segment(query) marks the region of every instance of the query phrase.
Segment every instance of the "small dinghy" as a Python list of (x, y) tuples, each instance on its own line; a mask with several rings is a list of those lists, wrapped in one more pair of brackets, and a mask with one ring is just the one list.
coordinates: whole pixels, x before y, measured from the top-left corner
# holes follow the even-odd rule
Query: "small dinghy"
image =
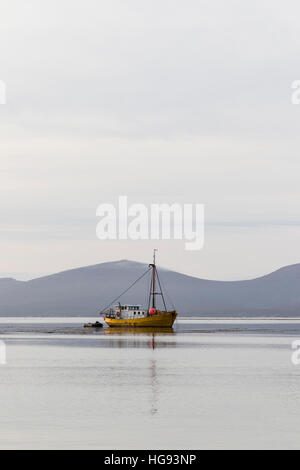
[(88, 323), (84, 324), (84, 328), (103, 328), (103, 324), (101, 322), (97, 321), (94, 323)]

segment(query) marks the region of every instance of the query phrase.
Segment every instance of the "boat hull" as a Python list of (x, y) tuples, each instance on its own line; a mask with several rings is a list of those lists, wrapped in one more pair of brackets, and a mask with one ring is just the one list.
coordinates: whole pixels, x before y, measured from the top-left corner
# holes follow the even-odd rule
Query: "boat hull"
[(158, 313), (154, 315), (143, 318), (129, 319), (123, 319), (109, 318), (105, 317), (104, 319), (106, 323), (109, 327), (128, 327), (133, 328), (140, 327), (145, 328), (149, 327), (154, 328), (152, 327), (165, 328), (171, 328), (177, 316), (177, 311), (166, 312)]

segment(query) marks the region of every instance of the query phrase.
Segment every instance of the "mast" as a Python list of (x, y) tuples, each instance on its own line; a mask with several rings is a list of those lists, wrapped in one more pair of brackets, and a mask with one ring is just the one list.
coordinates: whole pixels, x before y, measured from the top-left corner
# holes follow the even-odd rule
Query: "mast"
[(152, 294), (151, 292), (152, 298), (152, 308), (156, 309), (156, 303), (155, 299), (156, 291), (155, 293), (156, 283), (156, 251), (159, 251), (156, 249), (154, 249), (153, 256), (153, 264), (151, 265), (152, 269)]
[[(165, 307), (165, 311), (167, 311), (167, 308), (163, 292), (162, 290), (160, 281), (156, 267), (156, 254), (157, 250), (156, 248), (153, 252), (153, 263), (148, 265), (152, 268), (152, 274), (151, 278), (150, 291), (148, 309), (150, 306), (151, 296), (152, 298), (152, 309), (156, 311), (156, 300), (155, 296), (157, 295), (161, 295), (164, 306)], [(156, 279), (158, 282), (159, 292), (156, 292)]]
[[(152, 305), (151, 310), (152, 308), (155, 312), (156, 310), (156, 295), (161, 295), (164, 306), (166, 312), (168, 310), (167, 309), (164, 297), (160, 280), (157, 270), (156, 265), (156, 253), (157, 249), (154, 249), (153, 259), (153, 263), (148, 266), (152, 268), (152, 273), (150, 287), (149, 298), (148, 309), (149, 309), (151, 301), (151, 296), (152, 298)], [(158, 283), (159, 290), (157, 293), (156, 290), (156, 280)]]

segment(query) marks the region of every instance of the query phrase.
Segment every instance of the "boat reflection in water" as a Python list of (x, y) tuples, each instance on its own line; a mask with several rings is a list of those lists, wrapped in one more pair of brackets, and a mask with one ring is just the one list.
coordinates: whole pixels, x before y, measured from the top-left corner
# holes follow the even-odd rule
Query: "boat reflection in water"
[(172, 348), (176, 347), (177, 343), (175, 339), (176, 334), (173, 328), (106, 328), (104, 332), (106, 336), (105, 342), (109, 341), (109, 347), (120, 348), (140, 348), (153, 350), (146, 354), (143, 361), (143, 368), (148, 379), (148, 398), (147, 403), (148, 413), (152, 416), (158, 415), (160, 411), (160, 407), (161, 383), (163, 380), (164, 371), (160, 368), (160, 356), (156, 354), (156, 349), (167, 348)]
[(122, 327), (116, 328), (105, 328), (105, 334), (111, 337), (110, 347), (127, 348), (127, 347), (146, 348), (154, 349), (159, 347), (170, 347), (174, 348), (176, 346), (176, 342), (169, 339), (167, 341), (167, 337), (172, 336), (176, 334), (173, 328), (149, 328), (151, 327), (143, 328), (126, 328)]

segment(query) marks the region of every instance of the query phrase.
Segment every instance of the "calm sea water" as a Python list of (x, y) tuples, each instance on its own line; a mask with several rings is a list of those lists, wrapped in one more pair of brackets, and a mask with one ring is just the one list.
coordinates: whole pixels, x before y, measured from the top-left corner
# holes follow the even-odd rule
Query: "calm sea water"
[(291, 363), (291, 342), (300, 337), (300, 320), (258, 320), (208, 319), (179, 321), (173, 332), (142, 331), (124, 332), (107, 329), (96, 332), (80, 327), (87, 319), (44, 319), (0, 318), (0, 340), (5, 341), (7, 352), (7, 365), (0, 365), (0, 395), (1, 405), (0, 445), (1, 449), (20, 448), (91, 448), (118, 449), (156, 448), (160, 449), (261, 448), (300, 448), (300, 367)]

